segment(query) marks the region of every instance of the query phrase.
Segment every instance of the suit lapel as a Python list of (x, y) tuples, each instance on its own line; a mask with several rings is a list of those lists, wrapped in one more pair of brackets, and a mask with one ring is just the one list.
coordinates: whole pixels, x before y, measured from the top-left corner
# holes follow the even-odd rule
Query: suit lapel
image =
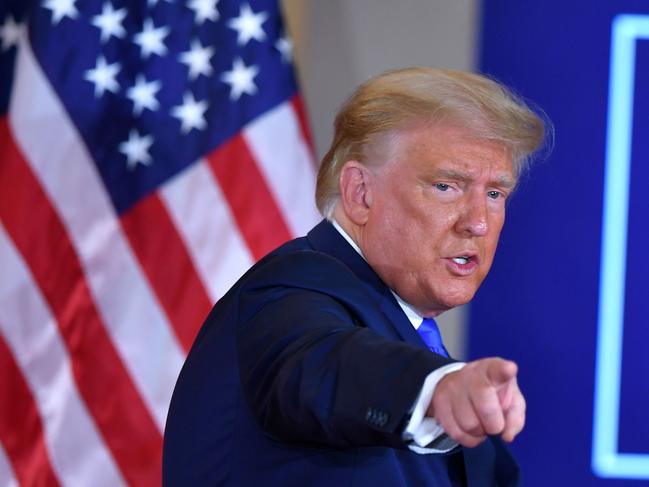
[(464, 459), (467, 482), (468, 487), (490, 487), (497, 484), (489, 484), (485, 482), (495, 482), (495, 474), (494, 470), (495, 464), (495, 452), (489, 438), (480, 445), (474, 448), (463, 448)]
[(407, 317), (388, 288), (385, 286), (385, 291), (382, 297), (379, 305), (381, 310), (395, 326), (396, 329), (403, 341), (417, 345), (422, 348), (428, 349), (427, 348), (417, 331)]
[(490, 437), (476, 448), (468, 449), (463, 449), (468, 487), (520, 487), (521, 483), (520, 470), (517, 463), (503, 442), (501, 438), (497, 437)]
[(404, 341), (422, 348), (426, 348), (424, 343), (398, 304), (391, 291), (358, 252), (353, 249), (340, 233), (328, 221), (324, 220), (308, 233), (307, 239), (313, 248), (333, 256), (345, 264), (366, 286), (367, 290), (377, 304), (381, 311), (391, 324), (398, 337)]

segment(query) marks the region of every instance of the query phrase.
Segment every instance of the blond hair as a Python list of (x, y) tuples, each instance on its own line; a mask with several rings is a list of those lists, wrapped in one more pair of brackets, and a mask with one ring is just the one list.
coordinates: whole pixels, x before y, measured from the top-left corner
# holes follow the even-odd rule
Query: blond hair
[(317, 179), (316, 204), (323, 215), (330, 217), (340, 194), (338, 180), (343, 164), (351, 159), (363, 162), (366, 151), (381, 136), (416, 122), (459, 124), (468, 129), (478, 137), (503, 143), (511, 155), (515, 175), (519, 176), (527, 165), (531, 157), (542, 145), (552, 126), (544, 118), (533, 111), (518, 97), (499, 83), (482, 75), (457, 71), (424, 67), (413, 67), (386, 72), (362, 84), (343, 105), (335, 119), (333, 140), (330, 148), (322, 160)]

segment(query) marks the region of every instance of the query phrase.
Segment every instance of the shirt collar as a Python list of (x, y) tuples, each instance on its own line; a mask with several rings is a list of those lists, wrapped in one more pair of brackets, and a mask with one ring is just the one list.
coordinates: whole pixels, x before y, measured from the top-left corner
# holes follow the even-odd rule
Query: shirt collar
[[(390, 290), (400, 307), (414, 328), (418, 329), (424, 318), (418, 314), (411, 305), (402, 300), (391, 288)], [(338, 222), (331, 218), (331, 222), (334, 227), (358, 254), (366, 260), (360, 248), (356, 243), (338, 223)]]

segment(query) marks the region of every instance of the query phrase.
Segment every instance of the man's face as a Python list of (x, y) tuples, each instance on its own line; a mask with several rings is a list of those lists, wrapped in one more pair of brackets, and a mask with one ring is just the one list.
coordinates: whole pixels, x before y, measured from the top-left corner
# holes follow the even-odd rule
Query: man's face
[(393, 150), (387, 151), (389, 155), (377, 155), (379, 167), (372, 170), (367, 223), (360, 232), (360, 246), (367, 260), (388, 286), (425, 316), (434, 316), (446, 310), (469, 302), (490, 269), (505, 216), (505, 201), (515, 184), (510, 156), (501, 144), (476, 138), (464, 129), (454, 126), (421, 125), (399, 132)]

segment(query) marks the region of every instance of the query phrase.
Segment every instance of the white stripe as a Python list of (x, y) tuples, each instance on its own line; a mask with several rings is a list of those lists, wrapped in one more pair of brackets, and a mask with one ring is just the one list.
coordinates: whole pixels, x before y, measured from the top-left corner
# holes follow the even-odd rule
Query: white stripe
[(199, 275), (213, 302), (221, 297), (254, 261), (242, 239), (227, 202), (205, 160), (200, 160), (164, 185), (160, 192), (162, 200), (187, 247)]
[(294, 236), (304, 235), (321, 218), (316, 208), (314, 199), (315, 189), (315, 169), (310, 151), (302, 136), (297, 116), (290, 102), (286, 102), (256, 119), (244, 129), (244, 138), (259, 166)]
[(160, 429), (163, 429), (170, 397), (184, 357), (182, 349), (177, 341), (128, 244), (91, 158), (68, 116), (39, 66), (28, 43), (24, 40), (19, 48), (9, 120), (15, 139), (64, 223), (78, 254), (95, 301), (118, 351), (134, 380)]
[(4, 449), (2, 443), (0, 443), (0, 486), (5, 487), (19, 487), (18, 483), (8, 458)]
[(4, 227), (0, 223), (0, 259), (2, 266), (0, 277), (0, 332), (11, 349), (35, 400), (43, 424), (46, 446), (55, 472), (65, 486), (109, 485), (124, 485), (124, 481), (100, 436), (84, 404), (74, 381), (70, 361), (59, 334), (55, 320), (21, 257), (6, 233)]

